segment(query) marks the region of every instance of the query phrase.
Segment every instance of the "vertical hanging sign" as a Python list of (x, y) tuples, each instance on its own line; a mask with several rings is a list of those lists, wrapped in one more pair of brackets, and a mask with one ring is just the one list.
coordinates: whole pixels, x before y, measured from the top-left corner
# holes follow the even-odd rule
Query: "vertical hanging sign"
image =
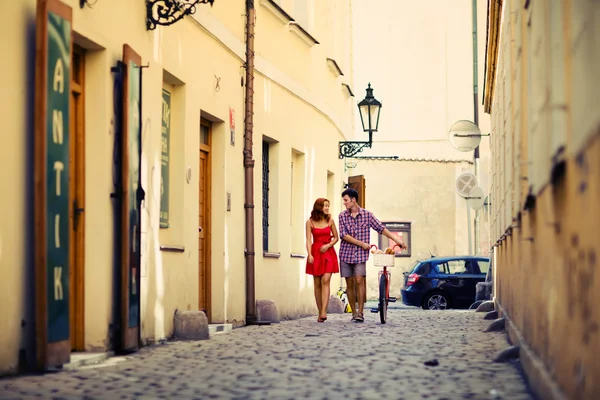
[(230, 144), (235, 147), (235, 111), (234, 109), (230, 107), (229, 110), (229, 115), (230, 135)]
[(140, 84), (141, 72), (141, 57), (131, 49), (128, 45), (124, 45), (123, 50), (124, 77), (123, 86), (124, 94), (123, 98), (122, 173), (122, 270), (121, 305), (122, 309), (121, 328), (121, 350), (132, 350), (137, 348), (139, 344), (140, 288), (139, 280), (140, 254), (139, 244), (140, 226), (140, 201), (137, 194), (140, 189), (140, 139), (141, 135), (140, 114), (141, 88)]
[(69, 200), (70, 82), (72, 9), (57, 0), (38, 0), (36, 20), (35, 145), (34, 193), (36, 300), (36, 340), (38, 367), (44, 369), (60, 366), (70, 361), (69, 288), (69, 220), (71, 210)]
[(171, 104), (171, 93), (164, 89), (162, 90), (162, 129), (161, 162), (161, 186), (160, 209), (160, 228), (169, 228), (169, 185), (170, 141), (170, 126)]

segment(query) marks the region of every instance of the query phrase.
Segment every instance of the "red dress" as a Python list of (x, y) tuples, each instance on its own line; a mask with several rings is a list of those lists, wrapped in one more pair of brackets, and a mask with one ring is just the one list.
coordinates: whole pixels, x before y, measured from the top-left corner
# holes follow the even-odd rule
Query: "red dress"
[(307, 260), (306, 269), (306, 273), (315, 276), (321, 276), (326, 273), (339, 273), (339, 267), (337, 255), (335, 249), (332, 247), (328, 249), (325, 253), (321, 253), (320, 249), (322, 246), (331, 242), (332, 234), (330, 226), (322, 228), (316, 228), (313, 224), (312, 229), (313, 242), (311, 249), (311, 253), (314, 259), (314, 263), (310, 264)]

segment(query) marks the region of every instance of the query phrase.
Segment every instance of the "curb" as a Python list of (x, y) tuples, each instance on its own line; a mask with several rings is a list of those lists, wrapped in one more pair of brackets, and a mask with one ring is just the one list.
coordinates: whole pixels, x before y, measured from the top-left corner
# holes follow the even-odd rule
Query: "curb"
[(232, 324), (209, 324), (208, 329), (209, 327), (209, 335), (211, 336), (219, 334), (223, 334), (232, 332)]
[[(111, 357), (114, 356), (114, 352), (110, 351), (103, 353), (81, 353), (75, 355), (76, 360), (63, 365), (63, 370), (73, 370), (84, 366), (96, 364), (106, 360)], [(71, 360), (73, 360), (73, 356), (71, 356)]]

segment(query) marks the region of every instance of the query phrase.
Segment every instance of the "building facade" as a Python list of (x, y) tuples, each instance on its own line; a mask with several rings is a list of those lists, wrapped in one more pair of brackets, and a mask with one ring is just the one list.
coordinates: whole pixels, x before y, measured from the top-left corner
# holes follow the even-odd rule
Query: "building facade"
[[(476, 254), (489, 255), (488, 218), (485, 208), (479, 211), (478, 226), (475, 225), (476, 211), (467, 209), (467, 200), (456, 193), (456, 179), (465, 172), (475, 173), (474, 153), (457, 151), (449, 142), (449, 129), (458, 120), (474, 120), (474, 63), (477, 71), (475, 81), (480, 89), (483, 83), (486, 13), (485, 7), (475, 7), (476, 25), (473, 27), (473, 3), (468, 1), (455, 2), (387, 0), (379, 2), (377, 8), (365, 2), (355, 4), (354, 41), (355, 66), (354, 87), (358, 91), (371, 83), (375, 97), (383, 103), (378, 132), (373, 134), (373, 145), (345, 163), (350, 176), (363, 176), (365, 181), (365, 207), (403, 236), (410, 249), (396, 256), (396, 267), (392, 272), (392, 291), (397, 298), (404, 283), (402, 272), (407, 271), (416, 260), (435, 256)], [(489, 153), (488, 136), (481, 139), (477, 174), (480, 187), (489, 194)], [(369, 264), (367, 280), (369, 298), (376, 299), (378, 291), (377, 268)], [(477, 102), (478, 125), (483, 133), (489, 133), (489, 118)], [(368, 140), (358, 118), (355, 123), (355, 140)], [(370, 241), (376, 245), (384, 244), (374, 231)], [(378, 34), (378, 40), (372, 41), (373, 28)], [(477, 51), (478, 59), (474, 59), (474, 44)], [(475, 247), (475, 232), (480, 236)]]
[(213, 5), (197, 4), (196, 12), (168, 26), (151, 24), (147, 12), (157, 17), (156, 1), (23, 1), (0, 6), (8, 21), (0, 28), (1, 36), (14, 38), (6, 50), (11, 62), (2, 66), (2, 107), (7, 111), (3, 136), (7, 158), (1, 184), (8, 190), (2, 201), (0, 244), (1, 286), (0, 374), (12, 373), (36, 366), (54, 364), (68, 362), (69, 353), (130, 349), (172, 336), (175, 311), (203, 310), (211, 323), (246, 324), (244, 164), (247, 4), (254, 6), (253, 142), (254, 176), (255, 298), (274, 301), (282, 318), (315, 313), (312, 278), (305, 275), (304, 223), (316, 198), (329, 197), (338, 208), (345, 178), (343, 163), (337, 158), (337, 142), (351, 136), (353, 127), (351, 2), (329, 3), (307, 0), (215, 1)]
[(492, 121), (492, 239), (494, 243), (494, 296), (497, 307), (505, 318), (511, 341), (520, 347), (520, 359), (533, 390), (543, 399), (596, 399), (600, 394), (600, 362), (596, 354), (600, 344), (598, 293), (600, 286), (597, 257), (600, 242), (594, 232), (600, 221), (600, 102), (594, 82), (598, 80), (600, 68), (599, 39), (600, 5), (593, 1), (508, 1), (490, 2), (488, 13), (488, 33), (484, 106)]

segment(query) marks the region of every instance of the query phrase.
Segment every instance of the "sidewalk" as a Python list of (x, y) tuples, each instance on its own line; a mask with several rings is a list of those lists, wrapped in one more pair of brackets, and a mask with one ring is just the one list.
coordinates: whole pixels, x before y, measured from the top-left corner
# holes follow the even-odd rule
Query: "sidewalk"
[[(498, 364), (491, 361), (494, 354), (508, 346), (505, 333), (482, 333), (489, 321), (483, 321), (483, 314), (470, 311), (426, 311), (413, 309), (389, 309), (387, 325), (381, 325), (377, 314), (365, 313), (366, 322), (362, 324), (351, 323), (349, 314), (330, 315), (325, 323), (317, 323), (313, 317), (266, 326), (254, 326), (235, 329), (232, 333), (214, 336), (211, 340), (195, 342), (173, 342), (142, 349), (138, 353), (125, 357), (114, 357), (97, 366), (38, 376), (26, 376), (0, 380), (0, 399), (31, 399), (35, 398), (90, 399), (200, 399), (215, 398), (238, 399), (455, 399), (532, 399), (515, 364)], [(425, 366), (425, 362), (437, 358), (438, 366)]]

